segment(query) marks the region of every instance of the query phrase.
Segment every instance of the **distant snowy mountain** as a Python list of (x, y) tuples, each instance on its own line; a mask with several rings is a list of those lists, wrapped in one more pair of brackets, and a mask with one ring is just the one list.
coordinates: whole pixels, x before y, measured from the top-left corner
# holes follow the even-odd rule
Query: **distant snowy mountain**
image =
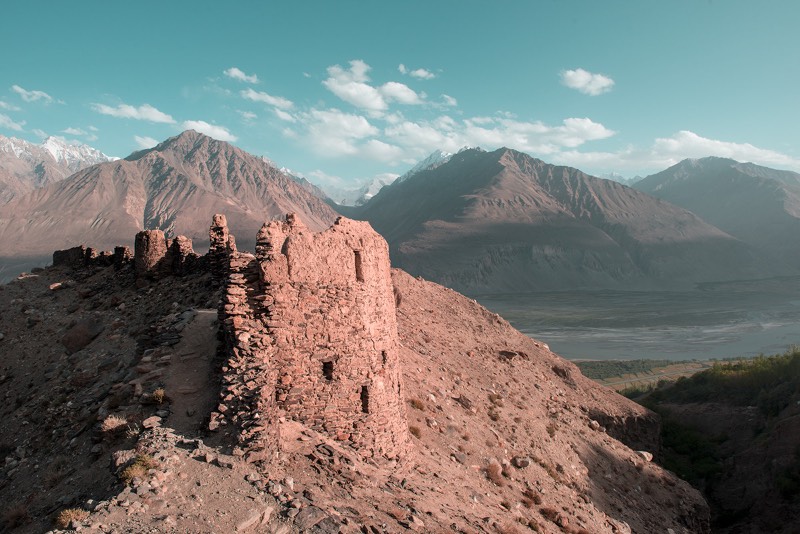
[[(436, 150), (423, 160), (418, 163), (397, 180), (398, 183), (402, 182), (421, 171), (434, 169), (450, 160), (453, 155), (452, 153)], [(468, 149), (465, 146), (461, 151)]]
[(4, 203), (20, 195), (62, 180), (74, 173), (93, 165), (118, 159), (104, 154), (98, 150), (87, 145), (68, 141), (58, 137), (48, 137), (39, 145), (24, 140), (0, 135), (0, 203)]

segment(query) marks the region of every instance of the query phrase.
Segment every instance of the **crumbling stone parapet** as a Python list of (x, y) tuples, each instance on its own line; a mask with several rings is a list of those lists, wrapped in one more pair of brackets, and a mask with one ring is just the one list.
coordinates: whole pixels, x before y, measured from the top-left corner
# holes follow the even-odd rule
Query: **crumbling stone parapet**
[(197, 264), (199, 257), (193, 250), (191, 239), (184, 236), (178, 236), (173, 239), (169, 249), (169, 261), (172, 274), (179, 276), (183, 276), (193, 271)]

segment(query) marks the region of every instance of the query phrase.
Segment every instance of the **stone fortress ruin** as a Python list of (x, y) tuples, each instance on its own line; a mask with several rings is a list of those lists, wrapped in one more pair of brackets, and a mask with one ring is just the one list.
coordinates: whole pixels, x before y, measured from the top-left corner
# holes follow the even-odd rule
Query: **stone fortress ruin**
[[(221, 399), (209, 422), (209, 429), (235, 432), (239, 444), (235, 452), (251, 462), (274, 461), (280, 448), (279, 418), (292, 419), (354, 448), (365, 458), (402, 459), (411, 449), (403, 395), (395, 304), (387, 242), (366, 223), (340, 217), (328, 230), (314, 234), (292, 213), (284, 221), (266, 222), (258, 233), (255, 254), (238, 251), (223, 214), (214, 216), (210, 231), (210, 248), (205, 260), (222, 292), (218, 314), (223, 340)], [(133, 261), (137, 277), (159, 277), (181, 273), (203, 262), (192, 250), (191, 241), (179, 235), (169, 244), (160, 230), (148, 230), (137, 233)], [(58, 252), (60, 262), (83, 257), (86, 261), (102, 259), (116, 263), (130, 261), (130, 251), (121, 248), (113, 254), (99, 255), (82, 248)]]

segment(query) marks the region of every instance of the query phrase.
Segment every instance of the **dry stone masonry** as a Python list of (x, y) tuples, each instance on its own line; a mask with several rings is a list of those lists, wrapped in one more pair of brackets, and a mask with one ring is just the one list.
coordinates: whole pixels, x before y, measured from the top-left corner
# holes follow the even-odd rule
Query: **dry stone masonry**
[(268, 461), (277, 451), (277, 417), (289, 417), (354, 447), (365, 457), (399, 458), (409, 453), (410, 445), (403, 396), (396, 317), (387, 244), (367, 223), (339, 218), (331, 228), (321, 233), (310, 232), (296, 216), (290, 213), (284, 222), (267, 222), (257, 236), (256, 255), (237, 252), (221, 215), (215, 215), (211, 230), (211, 263), (220, 275), (227, 269), (227, 280), (220, 312), (230, 359), (224, 369), (223, 399), (211, 422), (212, 429), (230, 423), (238, 428), (242, 451), (250, 461)]

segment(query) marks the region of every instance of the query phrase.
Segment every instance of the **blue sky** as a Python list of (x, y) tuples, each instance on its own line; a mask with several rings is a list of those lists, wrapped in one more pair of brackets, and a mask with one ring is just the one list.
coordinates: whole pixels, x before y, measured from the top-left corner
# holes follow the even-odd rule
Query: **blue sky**
[(800, 172), (797, 126), (800, 122), (800, 42), (796, 37), (800, 3), (795, 0), (551, 1), (372, 1), (264, 2), (248, 1), (26, 2), (17, 0), (0, 7), (0, 43), (5, 51), (0, 76), (0, 134), (36, 141), (49, 134), (85, 142), (111, 155), (122, 156), (191, 127), (272, 160), (318, 182), (347, 185), (386, 173), (399, 174), (437, 148), (453, 152), (462, 146), (513, 147), (552, 163), (567, 164), (597, 175), (613, 171), (628, 176), (656, 172), (686, 157), (718, 155)]

